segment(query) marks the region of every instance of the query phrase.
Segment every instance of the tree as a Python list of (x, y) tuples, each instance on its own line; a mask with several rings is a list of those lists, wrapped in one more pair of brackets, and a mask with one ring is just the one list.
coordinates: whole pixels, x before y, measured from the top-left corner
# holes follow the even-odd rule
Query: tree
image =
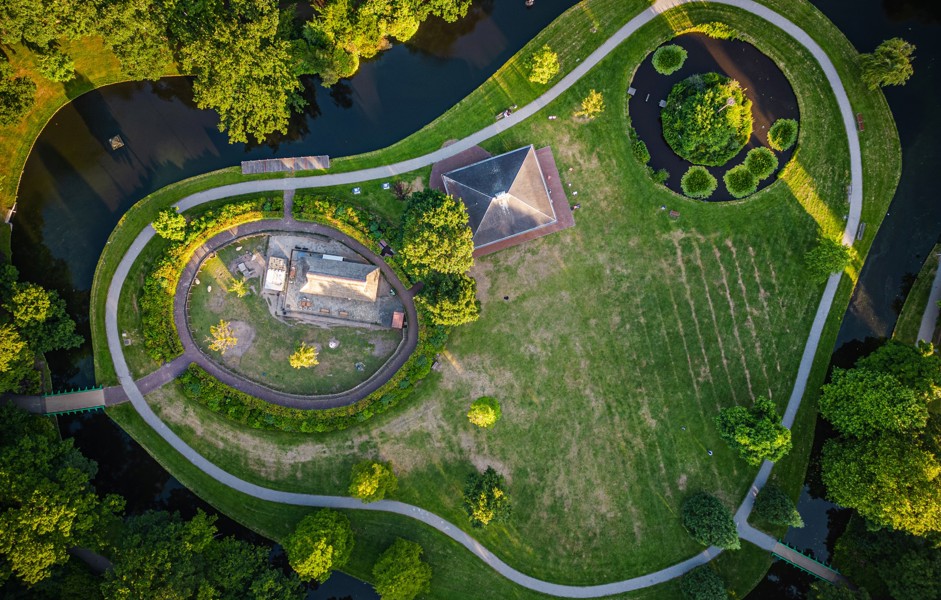
[(480, 303), (476, 297), (476, 280), (464, 274), (447, 274), (433, 273), (427, 277), (422, 293), (416, 297), (416, 303), (430, 318), (434, 324), (448, 326), (456, 326), (475, 321), (479, 317)]
[(834, 368), (830, 383), (822, 387), (819, 408), (821, 415), (833, 424), (841, 433), (858, 437), (865, 437), (885, 431), (902, 433), (924, 429), (928, 418), (928, 408), (924, 396), (920, 397), (890, 374), (875, 372), (859, 366), (850, 370)]
[(560, 71), (560, 66), (557, 54), (547, 45), (545, 45), (533, 54), (528, 63), (529, 76), (528, 77), (529, 81), (538, 84), (546, 84)]
[(776, 485), (768, 483), (760, 490), (755, 501), (753, 514), (758, 518), (774, 525), (793, 527), (803, 527), (804, 523), (792, 500), (783, 490)]
[(483, 428), (490, 428), (499, 420), (502, 414), (500, 404), (496, 398), (487, 396), (483, 396), (473, 402), (467, 415), (469, 421), (476, 426)]
[(17, 284), (15, 288), (19, 291), (29, 288), (25, 296), (12, 299), (11, 303), (22, 317), (29, 315), (28, 319), (19, 322), (20, 332), (29, 344), (32, 351), (36, 353), (45, 353), (53, 350), (73, 348), (82, 344), (83, 338), (75, 332), (75, 323), (67, 313), (65, 302), (55, 291), (49, 291), (33, 284)]
[(160, 211), (152, 223), (152, 227), (159, 236), (172, 241), (181, 241), (185, 239), (187, 234), (187, 222), (185, 217), (179, 213), (177, 207), (172, 207)]
[(849, 248), (841, 243), (830, 238), (820, 237), (817, 246), (805, 253), (805, 264), (812, 277), (817, 280), (826, 280), (831, 274), (843, 271), (849, 263), (850, 257)]
[(720, 437), (750, 465), (758, 466), (765, 460), (775, 462), (781, 459), (791, 448), (791, 431), (779, 423), (780, 419), (773, 401), (763, 397), (758, 397), (751, 408), (738, 406), (722, 409), (716, 419), (716, 423)]
[(464, 490), (464, 508), (470, 519), (473, 527), (483, 527), (494, 521), (499, 522), (507, 521), (511, 513), (511, 504), (505, 490), (505, 482), (503, 476), (497, 473), (493, 468), (488, 466), (484, 473), (475, 472), (468, 477)]
[(902, 385), (930, 400), (936, 398), (941, 388), (941, 357), (936, 353), (932, 343), (920, 342), (914, 346), (902, 343), (896, 340), (889, 340), (875, 351), (857, 361), (856, 366), (873, 372), (884, 373), (894, 376)]
[(268, 566), (268, 550), (230, 537), (219, 539), (213, 518), (199, 510), (193, 519), (184, 522), (177, 513), (148, 512), (128, 520), (118, 543), (113, 570), (107, 572), (102, 587), (105, 599), (150, 598), (248, 598), (258, 600), (303, 598), (304, 592), (296, 576), (288, 576)]
[(52, 423), (45, 418), (31, 415), (11, 405), (0, 405), (0, 533), (0, 584), (12, 575), (27, 585), (32, 585), (49, 577), (54, 567), (68, 561), (67, 551), (76, 545), (99, 549), (103, 546), (118, 523), (117, 515), (123, 510), (123, 499), (109, 494), (103, 501), (97, 496), (91, 483), (98, 465), (84, 457), (74, 447), (71, 439), (62, 440)]
[(279, 14), (277, 4), (272, 0), (232, 0), (201, 3), (189, 8), (195, 12), (177, 32), (184, 41), (180, 52), (184, 71), (194, 74), (193, 94), (198, 107), (212, 109), (220, 114), (219, 130), (228, 132), (229, 142), (248, 142), (249, 135), (260, 141), (273, 132), (286, 132), (291, 111), (302, 105), (298, 92), (300, 84), (292, 68), (289, 42), (278, 37)]
[(671, 44), (660, 47), (653, 53), (652, 62), (655, 70), (659, 73), (665, 75), (670, 75), (682, 68), (688, 55), (686, 50), (680, 46), (675, 44)]
[(774, 153), (769, 149), (764, 147), (757, 147), (748, 152), (744, 163), (747, 169), (753, 173), (758, 180), (763, 180), (771, 176), (778, 167), (778, 160)]
[(859, 55), (859, 63), (862, 73), (862, 80), (872, 90), (890, 85), (898, 86), (904, 85), (913, 73), (912, 63), (915, 46), (901, 38), (892, 38), (882, 42), (873, 53)]
[(30, 351), (27, 343), (12, 324), (1, 324), (0, 329), (0, 392), (25, 392), (34, 391), (41, 373), (33, 368), (34, 356)]
[(473, 236), (468, 224), (468, 215), (464, 204), (435, 190), (426, 190), (411, 194), (402, 218), (402, 240), (400, 253), (407, 268), (420, 278), (426, 276), (433, 271), (446, 274), (464, 274), (473, 266)]
[(53, 44), (39, 54), (38, 70), (42, 76), (52, 81), (59, 82), (65, 82), (74, 78), (75, 74), (74, 62), (70, 57), (59, 50), (57, 45)]
[(59, 39), (76, 39), (91, 32), (96, 16), (96, 3), (82, 0), (62, 0), (54, 2), (39, 2), (27, 0), (8, 0), (0, 4), (0, 43), (7, 45), (21, 44), (34, 49), (45, 49)]
[(575, 111), (574, 116), (585, 118), (589, 120), (593, 119), (604, 111), (604, 104), (603, 95), (596, 90), (592, 89), (587, 97), (581, 101), (581, 110)]
[(291, 355), (289, 359), (290, 364), (294, 369), (309, 368), (319, 364), (316, 347), (307, 345), (306, 343), (302, 342)]
[(706, 546), (715, 546), (725, 549), (740, 549), (740, 543), (732, 514), (722, 503), (719, 499), (701, 491), (685, 501), (682, 508), (682, 518), (684, 527), (695, 541)]
[(12, 294), (8, 301), (4, 303), (4, 307), (10, 314), (15, 325), (22, 328), (34, 323), (41, 323), (47, 320), (52, 314), (52, 294), (40, 286), (35, 284), (18, 282), (13, 285)]
[(4, 59), (0, 57), (0, 125), (11, 125), (27, 114), (35, 103), (36, 84), (26, 76), (16, 76), (11, 65)]
[(681, 189), (685, 195), (692, 198), (705, 199), (711, 196), (717, 187), (717, 180), (705, 167), (699, 166), (691, 166), (681, 179)]
[(384, 463), (373, 461), (364, 461), (353, 466), (351, 477), (351, 482), (349, 488), (350, 495), (359, 499), (366, 503), (382, 500), (388, 494), (396, 492), (398, 481), (389, 462)]
[(218, 324), (210, 327), (211, 338), (207, 338), (210, 349), (224, 355), (227, 350), (237, 346), (238, 340), (233, 331), (229, 322), (221, 320)]
[(240, 298), (245, 297), (248, 293), (248, 288), (246, 280), (240, 277), (235, 279), (231, 283), (229, 291), (233, 292)]
[(121, 64), (121, 70), (128, 78), (136, 80), (156, 80), (169, 72), (173, 63), (173, 56), (168, 29), (168, 21), (172, 20), (163, 2), (155, 0), (111, 0), (100, 5), (98, 29), (102, 37), (111, 48)]
[(786, 119), (782, 118), (775, 121), (769, 129), (768, 136), (768, 142), (771, 148), (778, 151), (786, 151), (797, 141), (798, 131), (798, 121), (791, 119)]
[(846, 437), (829, 440), (824, 447), (822, 457), (822, 477), (829, 499), (845, 507), (854, 508), (865, 518), (878, 526), (889, 527), (915, 535), (941, 532), (941, 461), (916, 438), (893, 433), (885, 433), (871, 439), (859, 439)]
[(758, 179), (743, 163), (730, 169), (722, 176), (727, 190), (734, 198), (743, 198), (755, 192), (758, 184)]
[(431, 566), (421, 560), (422, 548), (419, 544), (400, 538), (396, 538), (392, 545), (380, 555), (372, 570), (375, 588), (382, 600), (411, 600), (418, 595), (429, 591), (432, 572)]
[(316, 580), (321, 583), (327, 580), (333, 570), (341, 568), (348, 562), (354, 543), (353, 533), (348, 518), (341, 513), (328, 509), (320, 509), (304, 517), (297, 526), (295, 530), (284, 542), (284, 548), (290, 565), (304, 581)]
[(692, 570), (682, 577), (680, 585), (683, 596), (686, 600), (728, 600), (728, 594), (723, 580), (709, 565), (702, 565)]

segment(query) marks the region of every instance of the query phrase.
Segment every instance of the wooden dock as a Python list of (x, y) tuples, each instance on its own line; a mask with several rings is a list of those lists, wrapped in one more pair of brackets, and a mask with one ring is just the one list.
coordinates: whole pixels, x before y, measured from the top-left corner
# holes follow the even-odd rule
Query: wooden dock
[(329, 156), (325, 155), (314, 156), (278, 158), (248, 161), (241, 161), (242, 174), (251, 174), (281, 172), (290, 172), (310, 170), (325, 170), (330, 168), (330, 161)]

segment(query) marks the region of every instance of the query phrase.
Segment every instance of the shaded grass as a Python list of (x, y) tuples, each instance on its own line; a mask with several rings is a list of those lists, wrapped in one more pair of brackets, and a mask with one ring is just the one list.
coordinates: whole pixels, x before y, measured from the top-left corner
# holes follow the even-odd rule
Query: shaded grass
[(894, 338), (906, 344), (914, 345), (917, 341), (922, 317), (928, 302), (933, 281), (939, 265), (938, 260), (938, 255), (941, 250), (941, 244), (936, 244), (929, 253), (910, 290), (897, 320), (893, 333)]

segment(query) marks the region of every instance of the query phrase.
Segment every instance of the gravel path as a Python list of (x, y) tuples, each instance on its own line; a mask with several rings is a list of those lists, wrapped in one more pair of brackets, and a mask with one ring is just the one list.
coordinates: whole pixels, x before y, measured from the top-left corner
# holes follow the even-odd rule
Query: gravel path
[[(711, 548), (687, 560), (657, 572), (635, 578), (594, 586), (567, 586), (535, 579), (510, 567), (458, 527), (420, 508), (393, 501), (386, 501), (365, 505), (353, 498), (290, 493), (257, 486), (227, 473), (196, 452), (166, 426), (150, 408), (131, 376), (122, 353), (116, 318), (119, 294), (134, 260), (155, 233), (149, 226), (136, 239), (118, 267), (109, 287), (106, 315), (107, 336), (119, 381), (138, 413), (163, 438), (194, 465), (219, 482), (245, 494), (270, 501), (296, 505), (385, 511), (408, 516), (434, 527), (462, 545), (498, 572), (519, 585), (536, 591), (561, 597), (584, 598), (604, 596), (638, 589), (670, 580), (715, 557), (719, 550)], [(618, 45), (658, 15), (672, 8), (699, 0), (659, 0), (630, 21), (542, 96), (509, 117), (451, 145), (424, 156), (387, 166), (340, 174), (246, 182), (208, 190), (185, 198), (177, 205), (183, 210), (214, 200), (245, 193), (349, 184), (391, 176), (424, 167), (492, 137), (543, 108), (583, 76)], [(712, 0), (717, 3), (744, 9), (774, 24), (804, 45), (821, 66), (837, 100), (849, 146), (851, 173), (850, 210), (843, 241), (851, 246), (860, 219), (863, 187), (861, 155), (854, 114), (836, 69), (823, 50), (798, 26), (766, 7), (749, 0)], [(801, 401), (823, 330), (841, 275), (835, 273), (828, 281), (807, 340), (783, 422), (788, 428), (792, 425)], [(751, 510), (753, 495), (766, 481), (773, 465), (766, 462), (736, 514), (740, 533), (743, 538), (769, 551), (775, 548), (773, 539), (753, 529), (745, 522)], [(795, 561), (810, 561), (797, 555)]]

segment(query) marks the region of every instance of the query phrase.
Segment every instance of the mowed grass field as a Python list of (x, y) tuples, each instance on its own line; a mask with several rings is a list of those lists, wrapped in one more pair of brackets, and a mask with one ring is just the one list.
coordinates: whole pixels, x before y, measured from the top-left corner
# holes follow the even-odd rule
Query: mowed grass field
[[(719, 495), (731, 508), (741, 501), (754, 474), (719, 441), (712, 421), (722, 407), (748, 404), (758, 395), (770, 396), (784, 409), (823, 284), (808, 280), (802, 257), (820, 235), (837, 236), (842, 229), (849, 162), (835, 101), (812, 61), (780, 32), (732, 9), (698, 6), (651, 24), (617, 50), (578, 85), (539, 114), (484, 145), (494, 153), (533, 143), (552, 147), (571, 201), (581, 203), (576, 228), (480, 259), (474, 270), (483, 307), (480, 321), (454, 331), (441, 371), (427, 380), (410, 405), (348, 431), (316, 437), (246, 431), (183, 401), (171, 384), (148, 398), (162, 417), (195, 449), (231, 472), (256, 483), (292, 491), (344, 494), (351, 464), (368, 456), (392, 461), (400, 477), (399, 499), (425, 507), (468, 530), (470, 525), (460, 509), (461, 488), (468, 473), (492, 465), (507, 477), (515, 514), (507, 525), (472, 531), (475, 537), (513, 566), (532, 576), (562, 583), (593, 584), (648, 573), (688, 557), (699, 550), (681, 527), (678, 514), (685, 497), (701, 489)], [(627, 87), (634, 69), (648, 51), (687, 21), (723, 19), (762, 33), (761, 49), (800, 67), (787, 70), (802, 102), (802, 146), (778, 183), (742, 203), (709, 204), (686, 200), (652, 184), (629, 152)], [(471, 400), (486, 393), (503, 401), (503, 420), (491, 431), (475, 430), (464, 417)], [(878, 194), (895, 187), (898, 164), (867, 172), (867, 214), (879, 214), (889, 199)], [(597, 120), (583, 125), (569, 117), (590, 88), (604, 93), (607, 109)], [(890, 120), (873, 118), (885, 130), (863, 139), (866, 157), (890, 154), (897, 144)], [(802, 464), (809, 440), (802, 441), (795, 462)], [(462, 597), (486, 597), (469, 588)], [(244, 515), (249, 524), (261, 517)]]

